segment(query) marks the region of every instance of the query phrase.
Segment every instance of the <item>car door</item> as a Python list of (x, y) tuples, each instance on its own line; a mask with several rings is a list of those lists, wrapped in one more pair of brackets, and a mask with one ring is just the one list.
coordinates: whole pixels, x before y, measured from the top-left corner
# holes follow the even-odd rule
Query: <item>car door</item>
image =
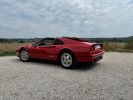
[(45, 49), (46, 47), (44, 43), (45, 41), (45, 39), (42, 40), (36, 43), (31, 46), (30, 47), (28, 50), (31, 58), (40, 58), (41, 59), (46, 57), (46, 53)]
[(54, 43), (52, 43), (48, 45), (47, 44), (45, 51), (46, 49), (46, 56), (48, 60), (57, 60), (57, 56), (59, 51), (63, 45), (64, 43), (58, 39), (56, 39), (52, 42)]
[(44, 39), (37, 44), (36, 49), (36, 58), (44, 59), (48, 59), (48, 49), (52, 47), (49, 45), (52, 45), (54, 41), (54, 38), (47, 38), (45, 39)]

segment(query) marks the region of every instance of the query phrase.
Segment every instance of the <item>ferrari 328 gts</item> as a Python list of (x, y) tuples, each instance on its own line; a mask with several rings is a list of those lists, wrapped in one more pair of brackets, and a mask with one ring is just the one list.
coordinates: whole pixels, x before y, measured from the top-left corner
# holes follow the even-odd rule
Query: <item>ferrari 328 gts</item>
[(21, 61), (25, 62), (32, 58), (36, 59), (40, 59), (51, 60), (60, 62), (63, 67), (66, 68), (73, 68), (78, 64), (76, 63), (86, 62), (90, 62), (94, 63), (102, 59), (104, 53), (103, 46), (102, 44), (98, 43), (91, 43), (87, 41), (81, 40), (77, 38), (65, 37), (59, 37), (57, 38), (45, 38), (38, 42), (34, 44), (30, 45), (25, 45), (17, 48), (16, 50), (16, 54), (20, 59)]

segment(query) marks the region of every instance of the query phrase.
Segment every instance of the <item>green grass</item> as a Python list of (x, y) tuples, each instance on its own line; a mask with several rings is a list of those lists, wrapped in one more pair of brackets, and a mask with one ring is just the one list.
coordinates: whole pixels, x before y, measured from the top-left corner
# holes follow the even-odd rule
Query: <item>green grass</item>
[(0, 56), (15, 56), (16, 53), (14, 52), (0, 52)]

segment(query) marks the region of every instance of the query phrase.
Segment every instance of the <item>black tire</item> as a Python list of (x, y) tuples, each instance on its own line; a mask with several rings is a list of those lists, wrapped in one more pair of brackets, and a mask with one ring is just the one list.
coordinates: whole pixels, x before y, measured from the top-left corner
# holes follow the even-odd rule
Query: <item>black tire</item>
[(27, 51), (25, 50), (21, 50), (19, 56), (21, 61), (25, 62), (29, 61), (29, 55)]
[[(77, 62), (73, 54), (69, 52), (63, 52), (62, 54), (61, 52), (60, 58), (60, 62), (63, 68), (68, 69), (72, 69), (76, 67), (77, 63)], [(66, 55), (70, 58), (66, 59), (66, 60), (70, 59), (68, 60), (72, 60), (70, 62), (70, 64), (66, 65), (68, 64), (64, 64), (63, 59), (63, 57)], [(68, 62), (70, 61), (68, 61), (66, 61)]]

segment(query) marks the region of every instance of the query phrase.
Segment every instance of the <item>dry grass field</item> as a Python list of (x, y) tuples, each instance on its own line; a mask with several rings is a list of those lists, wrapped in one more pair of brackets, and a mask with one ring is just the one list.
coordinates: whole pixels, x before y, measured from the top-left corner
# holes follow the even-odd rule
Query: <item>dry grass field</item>
[(8, 51), (13, 52), (14, 52), (17, 47), (24, 44), (20, 43), (0, 43), (0, 52), (10, 52)]
[(114, 43), (110, 42), (106, 42), (102, 45), (104, 45), (104, 50), (107, 51), (121, 52), (133, 52), (133, 43), (132, 42), (122, 43)]
[(105, 51), (119, 51), (124, 49), (126, 44), (124, 43), (104, 43), (104, 47)]
[(0, 43), (0, 56), (11, 55), (15, 55), (15, 52), (16, 48), (25, 44), (27, 43)]

